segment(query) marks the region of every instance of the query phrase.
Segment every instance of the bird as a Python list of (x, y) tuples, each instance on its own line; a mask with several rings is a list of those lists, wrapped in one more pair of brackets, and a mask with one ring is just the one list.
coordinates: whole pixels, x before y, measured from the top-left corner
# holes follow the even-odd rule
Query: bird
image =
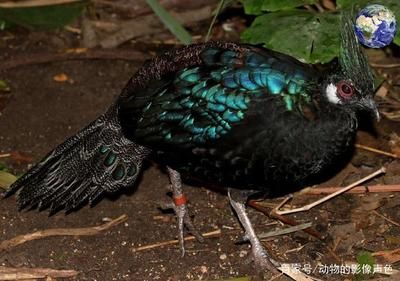
[(145, 161), (149, 160), (165, 167), (170, 179), (173, 201), (170, 205), (176, 212), (180, 247), (184, 255), (184, 230), (188, 230), (200, 241), (204, 240), (191, 221), (182, 183), (198, 182), (205, 186), (220, 186), (227, 189), (230, 203), (244, 229), (244, 237), (252, 244), (251, 254), (257, 268), (274, 271), (278, 263), (262, 246), (247, 215), (245, 203), (249, 197), (258, 194), (268, 197), (277, 194), (288, 194), (305, 187), (323, 174), (329, 174), (341, 159), (351, 153), (360, 117), (365, 112), (373, 119), (379, 119), (379, 113), (374, 100), (374, 76), (354, 34), (352, 18), (343, 16), (341, 31), (341, 46), (338, 58), (327, 64), (317, 66), (305, 63), (287, 55), (259, 46), (230, 42), (214, 41), (194, 44), (169, 51), (146, 62), (132, 77), (106, 112), (76, 134), (58, 146), (12, 185), (4, 196), (16, 194), (20, 208), (50, 209), (50, 215), (63, 209), (68, 212), (77, 209), (87, 203), (91, 205), (105, 195), (125, 190), (135, 183)]

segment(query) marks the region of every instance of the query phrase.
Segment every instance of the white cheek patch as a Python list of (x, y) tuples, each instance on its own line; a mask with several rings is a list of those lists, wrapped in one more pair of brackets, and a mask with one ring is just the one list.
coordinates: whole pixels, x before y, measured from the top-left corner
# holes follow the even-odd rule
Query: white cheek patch
[(336, 104), (340, 104), (341, 102), (341, 101), (337, 95), (337, 89), (335, 85), (331, 83), (327, 86), (326, 91), (326, 95), (329, 102)]

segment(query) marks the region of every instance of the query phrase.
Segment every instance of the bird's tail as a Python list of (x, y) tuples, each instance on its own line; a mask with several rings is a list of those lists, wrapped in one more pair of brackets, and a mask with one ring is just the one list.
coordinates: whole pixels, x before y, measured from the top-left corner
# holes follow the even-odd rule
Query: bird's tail
[(117, 107), (113, 106), (104, 114), (81, 131), (58, 146), (41, 161), (13, 184), (5, 195), (8, 196), (18, 191), (18, 202), (21, 208), (29, 207), (43, 209), (50, 208), (51, 213), (63, 209), (70, 211), (87, 202), (91, 204), (104, 193), (112, 193), (125, 187), (133, 185), (139, 173), (143, 160), (148, 155), (149, 150), (129, 140), (123, 136), (118, 120)]

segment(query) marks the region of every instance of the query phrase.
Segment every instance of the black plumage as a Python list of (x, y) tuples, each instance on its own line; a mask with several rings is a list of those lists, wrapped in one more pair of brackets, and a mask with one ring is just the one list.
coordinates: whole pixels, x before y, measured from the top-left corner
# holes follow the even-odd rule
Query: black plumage
[(151, 159), (181, 174), (183, 179), (200, 181), (204, 185), (218, 185), (244, 190), (260, 191), (266, 194), (284, 194), (303, 187), (322, 174), (329, 172), (351, 149), (357, 128), (357, 115), (362, 110), (377, 114), (373, 98), (373, 76), (355, 38), (350, 21), (345, 22), (342, 43), (342, 51), (338, 61), (321, 67), (304, 64), (286, 55), (259, 47), (235, 43), (215, 42), (192, 45), (166, 53), (147, 62), (131, 79), (108, 111), (76, 135), (67, 140), (12, 185), (7, 195), (19, 190), (18, 201), (21, 207), (51, 208), (51, 212), (62, 209), (71, 210), (88, 201), (92, 202), (105, 193), (112, 193), (133, 185), (137, 177), (144, 159)]

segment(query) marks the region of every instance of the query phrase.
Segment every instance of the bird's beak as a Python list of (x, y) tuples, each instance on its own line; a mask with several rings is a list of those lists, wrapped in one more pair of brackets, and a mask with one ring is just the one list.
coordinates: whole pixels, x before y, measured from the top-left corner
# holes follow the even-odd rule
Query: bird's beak
[(367, 98), (363, 99), (362, 103), (363, 107), (363, 109), (369, 112), (375, 120), (379, 122), (380, 118), (380, 114), (377, 107), (376, 103), (372, 97), (371, 98)]

